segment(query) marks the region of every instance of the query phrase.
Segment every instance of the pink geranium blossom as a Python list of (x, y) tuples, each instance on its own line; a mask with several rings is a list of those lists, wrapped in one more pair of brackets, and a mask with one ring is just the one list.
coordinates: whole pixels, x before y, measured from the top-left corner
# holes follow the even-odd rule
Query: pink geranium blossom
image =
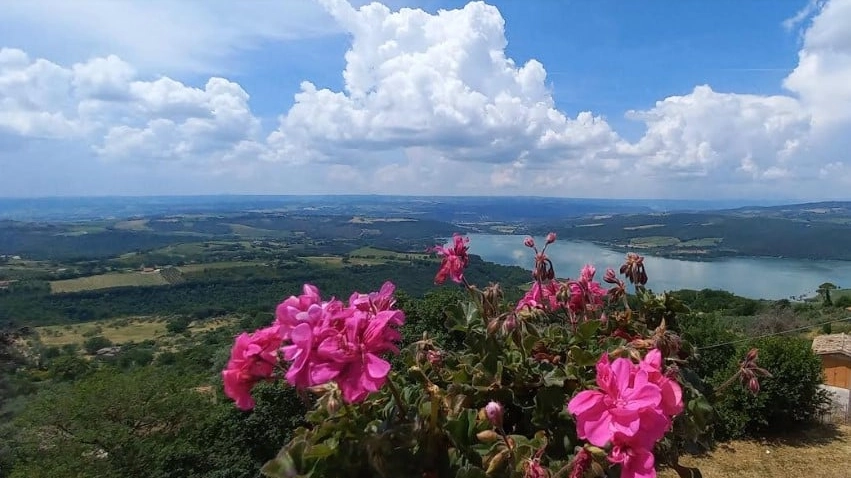
[(432, 251), (443, 257), (440, 268), (434, 279), (436, 284), (443, 284), (447, 278), (451, 278), (454, 282), (459, 283), (463, 282), (463, 273), (469, 262), (468, 250), (469, 238), (458, 234), (453, 235), (453, 244), (451, 247), (441, 246), (435, 246), (429, 250)]
[(660, 349), (652, 349), (644, 358), (637, 367), (647, 372), (649, 380), (660, 388), (662, 395), (661, 406), (664, 413), (669, 416), (675, 416), (682, 412), (684, 407), (682, 395), (682, 390), (679, 384), (664, 375), (662, 371), (662, 355)]
[(621, 478), (656, 478), (656, 472), (654, 467), (655, 461), (653, 453), (647, 449), (641, 448), (633, 448), (628, 446), (614, 445), (608, 457), (609, 461), (621, 464)]
[(332, 380), (336, 381), (342, 391), (343, 399), (350, 403), (359, 402), (366, 398), (369, 394), (378, 390), (385, 384), (391, 367), (390, 363), (379, 356), (386, 352), (399, 353), (395, 344), (401, 337), (395, 327), (402, 325), (404, 321), (404, 314), (400, 311), (381, 311), (372, 318), (362, 311), (357, 311), (345, 320), (340, 327), (329, 327), (320, 332), (320, 340), (315, 350), (315, 368), (311, 376), (316, 383), (325, 383)]
[(231, 351), (231, 356), (222, 374), (225, 394), (236, 402), (236, 406), (244, 411), (254, 408), (255, 403), (250, 394), (251, 390), (256, 383), (271, 378), (278, 360), (278, 350), (282, 342), (281, 330), (278, 325), (258, 330), (251, 334), (243, 333), (237, 337)]
[(580, 438), (586, 439), (594, 445), (602, 447), (612, 440), (614, 434), (618, 433), (630, 439), (641, 431), (662, 438), (668, 425), (667, 420), (656, 420), (657, 416), (664, 418), (660, 407), (661, 399), (661, 391), (659, 387), (648, 380), (647, 372), (634, 367), (630, 359), (618, 358), (609, 365), (607, 358), (598, 362), (597, 384), (602, 390), (585, 390), (576, 395), (568, 405), (568, 410), (577, 417), (577, 430)]

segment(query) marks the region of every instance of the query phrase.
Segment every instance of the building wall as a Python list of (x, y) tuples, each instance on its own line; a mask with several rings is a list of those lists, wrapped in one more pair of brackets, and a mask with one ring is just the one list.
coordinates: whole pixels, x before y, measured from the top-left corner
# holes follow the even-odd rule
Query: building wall
[(825, 385), (851, 390), (851, 357), (835, 354), (837, 355), (822, 355), (822, 366), (825, 377), (824, 381)]

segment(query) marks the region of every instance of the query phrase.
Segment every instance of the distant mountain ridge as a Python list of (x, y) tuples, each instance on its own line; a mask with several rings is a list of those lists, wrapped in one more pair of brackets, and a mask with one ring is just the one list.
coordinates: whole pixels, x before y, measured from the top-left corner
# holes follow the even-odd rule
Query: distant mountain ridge
[(571, 198), (484, 196), (396, 196), (374, 195), (207, 195), (203, 196), (85, 197), (0, 198), (0, 218), (25, 221), (71, 221), (126, 218), (168, 214), (202, 214), (253, 211), (272, 211), (323, 214), (381, 214), (390, 217), (415, 217), (454, 222), (477, 221), (511, 221), (553, 218), (576, 217), (597, 214), (647, 214), (657, 212), (692, 211), (743, 211), (748, 209), (783, 207), (783, 201), (775, 200), (754, 201), (736, 200), (596, 199)]

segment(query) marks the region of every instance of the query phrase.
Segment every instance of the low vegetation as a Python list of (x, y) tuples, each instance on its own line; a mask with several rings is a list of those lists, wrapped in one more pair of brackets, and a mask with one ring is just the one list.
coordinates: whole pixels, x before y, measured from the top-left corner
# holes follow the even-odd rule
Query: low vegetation
[[(0, 325), (5, 330), (0, 379), (0, 478), (38, 476), (253, 477), (304, 422), (305, 402), (292, 389), (263, 385), (257, 392), (257, 406), (252, 413), (238, 412), (223, 395), (220, 375), (235, 334), (268, 324), (277, 303), (311, 281), (326, 294), (346, 298), (350, 292), (375, 290), (392, 277), (399, 287), (398, 302), (409, 318), (402, 332), (404, 345), (420, 340), (425, 332), (451, 347), (459, 347), (464, 338), (445, 329), (446, 312), (463, 291), (453, 286), (434, 287), (435, 258), (423, 252), (435, 237), (446, 237), (454, 227), (437, 221), (384, 221), (338, 216), (318, 219), (293, 215), (238, 214), (234, 217), (154, 218), (95, 224), (79, 235), (80, 226), (14, 223), (0, 230), (0, 250), (24, 254), (21, 259), (4, 254), (0, 267)], [(719, 420), (703, 454), (683, 457), (682, 464), (701, 467), (705, 476), (775, 476), (780, 469), (792, 474), (807, 469), (827, 473), (827, 463), (816, 461), (817, 454), (848, 460), (849, 428), (819, 438), (808, 431), (822, 399), (813, 389), (821, 378), (807, 341), (816, 333), (851, 331), (851, 322), (823, 323), (848, 317), (851, 289), (836, 288), (829, 290), (829, 301), (822, 296), (803, 302), (751, 300), (718, 290), (681, 290), (669, 294), (690, 308), (672, 323), (697, 348), (700, 359), (691, 366), (708, 387), (718, 387), (749, 346), (761, 347), (761, 362), (776, 375), (761, 382), (763, 399), (752, 397), (741, 385), (716, 403)], [(601, 226), (568, 230), (621, 230), (611, 241), (624, 243), (644, 237), (648, 248), (712, 249), (708, 254), (727, 254), (718, 248), (746, 249), (718, 230), (683, 233), (699, 226), (682, 224), (675, 233), (669, 216), (629, 220), (610, 215), (593, 220)], [(494, 265), (472, 255), (466, 276), (475, 283), (501, 282), (507, 300), (518, 300), (530, 278), (527, 269)], [(787, 438), (764, 438), (776, 435), (771, 423), (788, 423)], [(486, 227), (515, 231), (520, 229), (494, 223)], [(120, 350), (99, 355), (95, 352), (114, 345)], [(191, 411), (177, 417), (176, 407), (190, 407)], [(781, 334), (767, 341), (755, 338), (767, 334)], [(105, 387), (121, 387), (121, 398)], [(276, 231), (269, 238), (254, 234)], [(143, 266), (160, 271), (142, 273)], [(791, 328), (804, 330), (782, 335)], [(673, 477), (669, 469), (660, 476)]]

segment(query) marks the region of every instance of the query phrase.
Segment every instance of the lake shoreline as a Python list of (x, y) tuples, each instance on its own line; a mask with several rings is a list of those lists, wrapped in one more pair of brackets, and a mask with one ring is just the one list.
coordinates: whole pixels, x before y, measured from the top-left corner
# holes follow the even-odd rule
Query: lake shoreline
[[(693, 258), (664, 257), (645, 250), (617, 248), (593, 242), (568, 239), (560, 239), (548, 247), (548, 256), (553, 261), (557, 275), (563, 276), (575, 276), (586, 262), (596, 266), (600, 274), (608, 267), (617, 270), (623, 262), (625, 253), (630, 250), (645, 257), (645, 265), (650, 276), (648, 287), (658, 292), (685, 289), (701, 290), (705, 289), (724, 290), (747, 298), (767, 300), (805, 300), (814, 296), (818, 285), (824, 282), (833, 282), (841, 287), (851, 285), (851, 261), (798, 259), (794, 258), (731, 256), (716, 258), (712, 260), (697, 260)], [(470, 241), (470, 254), (474, 254), (486, 261), (509, 266), (518, 266), (531, 271), (534, 263), (534, 252), (523, 244), (524, 235), (510, 234), (468, 234)], [(537, 242), (543, 242), (543, 238), (535, 238)]]

